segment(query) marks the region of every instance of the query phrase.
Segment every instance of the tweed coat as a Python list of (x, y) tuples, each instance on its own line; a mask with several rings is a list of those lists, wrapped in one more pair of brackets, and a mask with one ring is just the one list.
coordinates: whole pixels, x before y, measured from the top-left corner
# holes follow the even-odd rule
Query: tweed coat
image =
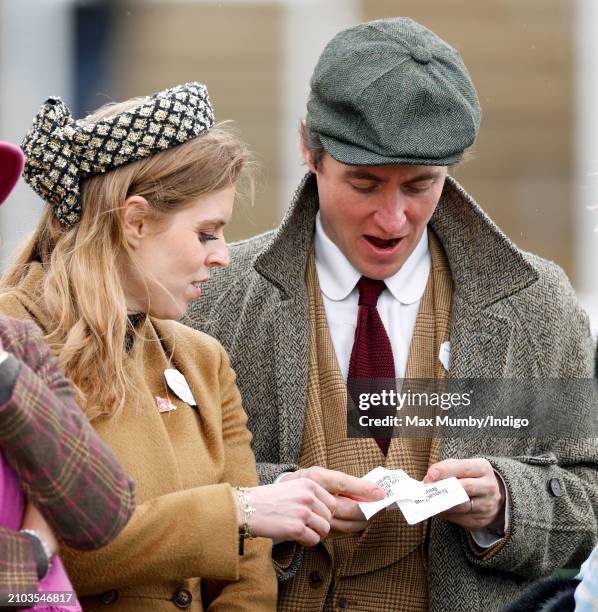
[[(73, 547), (85, 550), (98, 548), (108, 543), (121, 531), (133, 512), (135, 505), (133, 480), (125, 474), (112, 453), (99, 439), (76, 403), (75, 394), (44, 341), (41, 332), (33, 323), (0, 317), (0, 338), (8, 356), (0, 367), (2, 394), (0, 401), (0, 449), (15, 470), (29, 499), (35, 502), (58, 537)], [(12, 530), (0, 527), (0, 606), (8, 601), (8, 594), (36, 593), (38, 580), (33, 552), (29, 538)]]
[[(185, 321), (216, 336), (230, 353), (249, 419), (261, 481), (270, 483), (281, 471), (296, 469), (301, 447), (307, 382), (309, 340), (307, 295), (304, 280), (306, 262), (312, 240), (318, 203), (315, 176), (306, 175), (280, 228), (231, 246), (231, 266), (215, 272), (200, 301), (192, 306)], [(455, 180), (449, 177), (430, 224), (446, 252), (454, 282), (454, 294), (449, 377), (470, 378), (565, 378), (592, 376), (592, 343), (587, 320), (564, 273), (557, 265), (520, 250), (503, 234)], [(503, 477), (510, 496), (510, 534), (489, 555), (475, 555), (462, 528), (440, 519), (431, 520), (428, 553), (429, 608), (436, 611), (497, 610), (514, 598), (528, 580), (550, 573), (560, 566), (578, 564), (588, 555), (596, 538), (598, 497), (598, 441), (591, 439), (577, 441), (471, 437), (444, 440), (439, 459), (485, 457)], [(553, 495), (548, 484), (557, 479), (563, 495)], [(585, 415), (588, 405), (577, 408)]]
[[(100, 437), (112, 450), (123, 466), (136, 480), (138, 506), (129, 522), (117, 538), (101, 550), (83, 554), (66, 547), (61, 550), (61, 556), (85, 611), (109, 609), (120, 612), (165, 612), (183, 607), (193, 612), (266, 611), (275, 609), (276, 580), (271, 561), (271, 540), (259, 538), (246, 542), (244, 556), (239, 556), (237, 512), (232, 486), (254, 486), (257, 482), (255, 460), (250, 448), (250, 435), (228, 357), (217, 340), (174, 322), (147, 318), (141, 324), (125, 363), (132, 381), (120, 416), (94, 419), (93, 424)], [(23, 318), (32, 316), (46, 332), (50, 323), (38, 291), (43, 282), (42, 264), (33, 264), (23, 282), (13, 294), (0, 297), (0, 312)], [(180, 399), (165, 383), (165, 368), (174, 368), (183, 374), (198, 406), (194, 408)], [(157, 398), (168, 399), (176, 409), (165, 412), (158, 412)]]

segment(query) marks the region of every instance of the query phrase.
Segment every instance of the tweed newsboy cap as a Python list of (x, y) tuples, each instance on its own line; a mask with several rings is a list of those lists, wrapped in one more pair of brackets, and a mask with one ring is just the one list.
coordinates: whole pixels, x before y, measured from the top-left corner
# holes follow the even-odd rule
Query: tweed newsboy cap
[(408, 18), (385, 19), (364, 23), (340, 32), (328, 43), (318, 61), (311, 80), (311, 90), (307, 105), (307, 126), (319, 135), (326, 151), (339, 162), (352, 165), (415, 164), (430, 165), (449, 165), (460, 161), (465, 149), (474, 142), (480, 123), (481, 113), (476, 91), (459, 53), (427, 28)]
[(68, 108), (60, 98), (50, 97), (43, 105), (34, 119), (33, 126), (24, 139), (21, 145), (26, 157), (24, 178), (41, 197), (52, 206), (56, 217), (65, 225), (74, 225), (79, 221), (81, 213), (80, 181), (178, 145), (208, 130), (214, 124), (214, 115), (205, 84), (193, 82), (174, 87), (140, 99), (138, 105), (111, 117), (94, 121), (89, 118), (74, 120)]

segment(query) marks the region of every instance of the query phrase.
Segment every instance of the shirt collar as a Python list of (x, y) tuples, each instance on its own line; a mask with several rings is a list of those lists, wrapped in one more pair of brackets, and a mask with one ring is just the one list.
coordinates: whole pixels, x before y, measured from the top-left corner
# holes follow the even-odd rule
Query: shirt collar
[(349, 262), (336, 245), (325, 233), (321, 224), (320, 211), (316, 213), (315, 248), (315, 259), (320, 287), (325, 296), (334, 301), (340, 301), (346, 298), (354, 288), (361, 276), (360, 272)]
[[(325, 296), (334, 301), (340, 301), (346, 298), (353, 290), (361, 276), (360, 272), (351, 264), (332, 240), (327, 236), (323, 229), (318, 211), (316, 217), (315, 244), (315, 257), (320, 287)], [(395, 299), (404, 304), (411, 304), (417, 302), (423, 295), (427, 282), (431, 265), (431, 257), (429, 249), (427, 231), (425, 231), (414, 250), (404, 264), (394, 275), (384, 280), (387, 286)]]

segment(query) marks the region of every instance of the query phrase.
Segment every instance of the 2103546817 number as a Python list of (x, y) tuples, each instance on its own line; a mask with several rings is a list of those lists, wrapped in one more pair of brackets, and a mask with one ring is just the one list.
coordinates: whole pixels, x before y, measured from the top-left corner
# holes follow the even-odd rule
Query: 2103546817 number
[(36, 604), (59, 604), (67, 606), (70, 604), (74, 606), (78, 603), (74, 591), (55, 591), (51, 592), (29, 593), (8, 593), (1, 597), (7, 605)]

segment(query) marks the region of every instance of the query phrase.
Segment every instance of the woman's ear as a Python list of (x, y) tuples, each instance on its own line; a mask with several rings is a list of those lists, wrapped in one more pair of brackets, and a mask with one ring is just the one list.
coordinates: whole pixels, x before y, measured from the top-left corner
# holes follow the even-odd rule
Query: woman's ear
[(124, 235), (130, 248), (137, 249), (143, 239), (148, 233), (148, 228), (150, 217), (150, 206), (146, 199), (140, 196), (135, 195), (129, 197), (125, 202), (122, 210), (123, 226)]

